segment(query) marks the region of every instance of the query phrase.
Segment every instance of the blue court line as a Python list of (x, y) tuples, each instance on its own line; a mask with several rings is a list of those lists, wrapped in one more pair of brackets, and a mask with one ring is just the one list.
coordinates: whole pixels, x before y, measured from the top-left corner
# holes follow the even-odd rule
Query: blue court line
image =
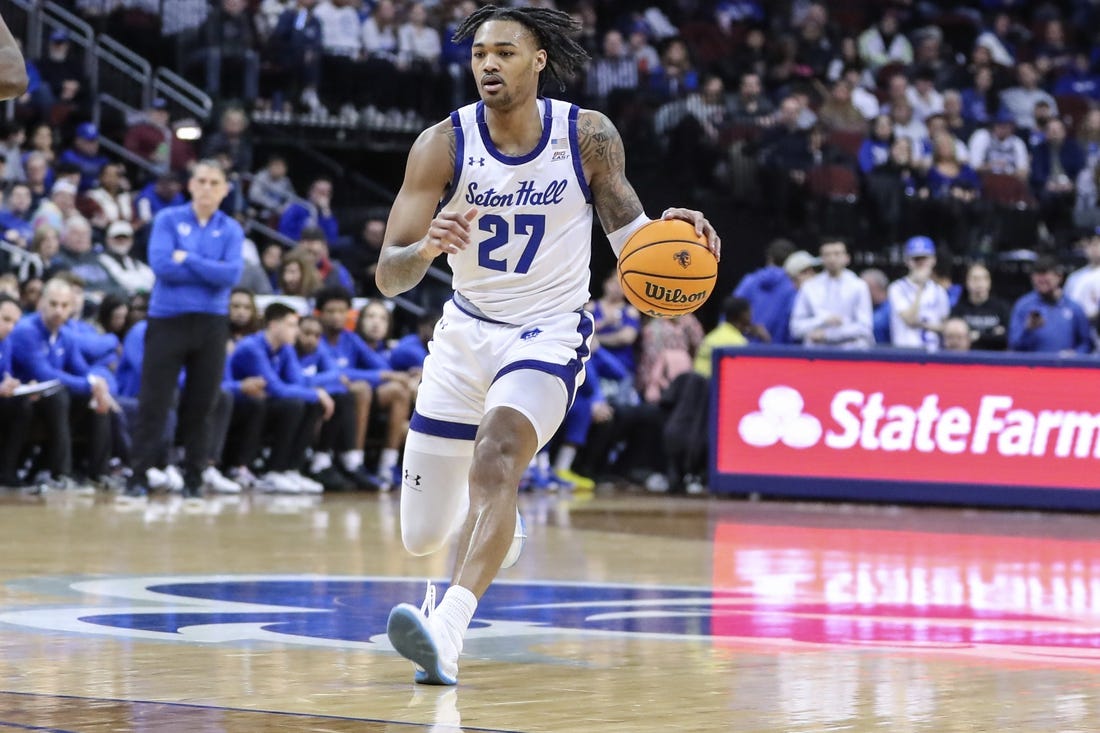
[[(111, 702), (138, 705), (154, 705), (204, 710), (223, 711), (292, 717), (355, 722), (365, 722), (421, 728), (427, 730), (438, 724), (434, 723), (419, 723), (373, 718), (360, 718), (327, 714), (318, 714), (218, 706), (189, 703), (92, 697), (73, 695), (57, 695), (45, 693), (35, 693), (0, 690), (0, 695), (6, 695), (64, 700), (75, 700), (93, 702)], [(525, 733), (521, 731), (503, 729), (472, 727), (464, 724), (459, 726), (446, 725), (445, 729), (470, 733)], [(0, 728), (9, 727), (47, 733), (80, 733), (77, 731), (31, 726), (0, 721)]]
[(22, 724), (4, 721), (0, 721), (0, 728), (14, 728), (19, 730), (34, 731), (40, 731), (46, 733), (76, 733), (78, 732), (63, 729), (42, 727)]

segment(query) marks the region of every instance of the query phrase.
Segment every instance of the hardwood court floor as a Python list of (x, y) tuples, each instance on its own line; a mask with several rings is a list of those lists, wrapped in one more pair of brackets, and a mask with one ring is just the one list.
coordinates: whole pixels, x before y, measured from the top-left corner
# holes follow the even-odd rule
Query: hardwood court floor
[(0, 731), (477, 731), (734, 731), (754, 733), (1022, 731), (1028, 733), (1100, 732), (1100, 516), (683, 499), (621, 494), (589, 498), (523, 496), (531, 537), (522, 560), (485, 595), (466, 645), (457, 689), (414, 686), (410, 665), (389, 650), (384, 638), (385, 613), (398, 601), (420, 602), (425, 578), (447, 576), (449, 557), (412, 558), (400, 547), (396, 496), (342, 496), (319, 499), (252, 497), (185, 504), (174, 498), (122, 506), (107, 498), (8, 496), (0, 501)]

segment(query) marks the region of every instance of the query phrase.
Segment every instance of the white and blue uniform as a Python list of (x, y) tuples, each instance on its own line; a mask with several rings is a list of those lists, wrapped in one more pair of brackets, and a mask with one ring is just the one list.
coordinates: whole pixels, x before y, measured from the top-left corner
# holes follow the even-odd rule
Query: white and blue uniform
[(454, 297), (445, 306), (429, 348), (405, 454), (402, 511), (404, 542), (413, 552), (431, 552), (446, 539), (438, 524), (416, 515), (423, 510), (440, 519), (454, 515), (460, 523), (469, 500), (466, 484), (476, 431), (486, 412), (502, 405), (523, 413), (535, 428), (541, 447), (553, 436), (584, 377), (594, 323), (584, 307), (588, 300), (593, 206), (583, 171), (577, 133), (578, 107), (562, 101), (538, 99), (544, 117), (541, 137), (530, 153), (509, 157), (493, 146), (482, 101), (450, 113), (456, 139), (454, 173), (440, 210), (462, 214), (476, 206), (469, 247), (447, 257), (453, 272)]

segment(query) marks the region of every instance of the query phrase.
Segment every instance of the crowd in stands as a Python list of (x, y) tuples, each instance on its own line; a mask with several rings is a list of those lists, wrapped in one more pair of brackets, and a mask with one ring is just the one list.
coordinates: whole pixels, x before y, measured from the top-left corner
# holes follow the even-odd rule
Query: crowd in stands
[[(763, 204), (790, 235), (826, 230), (813, 254), (780, 237), (767, 247), (765, 267), (742, 279), (710, 331), (694, 316), (647, 321), (626, 303), (614, 275), (594, 278), (596, 339), (587, 379), (558, 437), (529, 471), (528, 486), (590, 488), (594, 479), (623, 478), (660, 490), (704, 491), (708, 358), (714, 347), (767, 343), (851, 349), (988, 350), (1085, 356), (1094, 352), (1100, 297), (1100, 18), (1094, 3), (831, 3), (738, 1), (670, 4), (639, 10), (632, 3), (562, 3), (583, 22), (581, 40), (593, 58), (587, 74), (558, 95), (609, 112), (632, 150), (657, 150), (670, 180), (685, 190)], [(0, 135), (0, 486), (85, 479), (108, 483), (124, 469), (141, 369), (144, 324), (153, 274), (146, 260), (149, 230), (159, 210), (186, 202), (185, 181), (196, 160), (213, 157), (232, 175), (224, 213), (266, 223), (294, 244), (246, 240), (245, 267), (231, 304), (232, 336), (222, 398), (211, 419), (217, 457), (206, 476), (208, 488), (301, 491), (391, 487), (436, 312), (430, 309), (409, 333), (393, 333), (393, 305), (378, 298), (373, 278), (387, 213), (378, 211), (351, 232), (341, 226), (333, 180), (300, 180), (282, 155), (255, 156), (250, 118), (256, 110), (296, 108), (357, 119), (381, 115), (422, 124), (475, 97), (468, 80), (468, 48), (449, 42), (451, 30), (475, 3), (338, 0), (221, 0), (171, 3), (173, 30), (202, 39), (179, 71), (197, 76), (218, 100), (219, 113), (201, 140), (182, 139), (163, 99), (154, 99), (117, 142), (158, 171), (152, 176), (105, 153), (90, 114), (89, 82), (65, 31), (50, 32), (39, 58), (27, 59), (32, 85)], [(1031, 291), (1021, 295), (994, 281), (997, 254), (1019, 250), (1030, 263)], [(143, 9), (104, 0), (78, 0), (70, 6), (100, 27), (132, 22)], [(849, 269), (856, 244), (866, 250), (869, 231), (876, 251), (894, 254), (895, 271)], [(165, 456), (149, 483), (176, 486), (174, 435), (165, 435)], [(11, 400), (14, 382), (61, 382), (30, 401)]]

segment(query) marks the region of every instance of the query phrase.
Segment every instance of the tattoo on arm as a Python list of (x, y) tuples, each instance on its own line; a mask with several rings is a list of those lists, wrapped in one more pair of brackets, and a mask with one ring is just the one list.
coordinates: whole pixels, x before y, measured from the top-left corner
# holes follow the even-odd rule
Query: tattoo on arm
[(622, 140), (616, 128), (605, 115), (594, 112), (585, 112), (578, 121), (578, 137), (583, 166), (590, 172), (590, 187), (592, 191), (594, 204), (605, 232), (612, 232), (631, 222), (641, 214), (643, 209), (636, 193), (625, 176), (625, 153)]

